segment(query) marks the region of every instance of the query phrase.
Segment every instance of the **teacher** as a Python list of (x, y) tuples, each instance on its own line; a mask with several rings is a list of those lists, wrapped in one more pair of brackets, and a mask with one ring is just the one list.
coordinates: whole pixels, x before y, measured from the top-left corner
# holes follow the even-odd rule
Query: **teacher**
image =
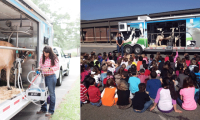
[(39, 65), (39, 69), (41, 70), (45, 77), (45, 83), (48, 88), (48, 89), (50, 96), (50, 103), (48, 113), (45, 112), (47, 112), (47, 105), (48, 104), (43, 101), (39, 102), (42, 104), (45, 104), (41, 106), (41, 110), (36, 113), (38, 114), (47, 113), (44, 115), (47, 117), (51, 117), (49, 116), (53, 115), (55, 107), (56, 96), (55, 95), (55, 88), (57, 81), (55, 73), (55, 71), (59, 70), (59, 64), (57, 56), (55, 55), (51, 47), (49, 46), (45, 46), (43, 50), (43, 53), (40, 59)]
[(118, 37), (116, 39), (117, 49), (118, 53), (120, 53), (120, 49), (121, 49), (121, 53), (123, 57), (123, 47), (124, 39), (125, 38), (121, 37), (121, 33), (118, 33)]

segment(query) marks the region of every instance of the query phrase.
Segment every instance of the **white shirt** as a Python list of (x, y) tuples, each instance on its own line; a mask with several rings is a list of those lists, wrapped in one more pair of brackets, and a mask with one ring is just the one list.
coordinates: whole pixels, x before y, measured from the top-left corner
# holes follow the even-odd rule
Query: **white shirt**
[(112, 72), (112, 75), (114, 75), (115, 68), (113, 67), (108, 67), (108, 70)]
[(98, 75), (94, 75), (94, 77), (92, 78), (94, 78), (96, 83), (99, 83), (100, 75), (99, 73)]
[(159, 109), (163, 110), (164, 111), (168, 111), (172, 109), (173, 108), (171, 94), (170, 95), (170, 90), (168, 89), (162, 89), (160, 92), (160, 99), (158, 105)]

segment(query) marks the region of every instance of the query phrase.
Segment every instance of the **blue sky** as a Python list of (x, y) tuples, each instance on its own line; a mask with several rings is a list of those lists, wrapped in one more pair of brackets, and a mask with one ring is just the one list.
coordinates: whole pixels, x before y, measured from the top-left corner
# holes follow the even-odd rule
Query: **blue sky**
[(182, 10), (189, 9), (200, 8), (200, 0), (81, 0), (81, 20), (90, 20), (108, 18), (119, 17), (146, 14), (156, 13), (169, 11)]

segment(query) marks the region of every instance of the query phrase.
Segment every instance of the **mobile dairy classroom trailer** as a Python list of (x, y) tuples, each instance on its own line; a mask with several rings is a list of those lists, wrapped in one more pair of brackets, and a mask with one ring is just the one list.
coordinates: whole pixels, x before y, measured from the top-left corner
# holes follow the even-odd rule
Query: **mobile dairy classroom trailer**
[[(42, 54), (43, 47), (46, 45), (52, 46), (53, 44), (53, 28), (51, 24), (51, 20), (30, 0), (0, 0), (0, 40), (6, 41), (14, 45), (16, 47), (10, 47), (0, 46), (0, 49), (22, 50), (27, 51), (32, 51), (35, 53), (30, 57), (28, 57), (26, 61), (22, 64), (22, 70), (21, 77), (24, 82), (24, 86), (27, 80), (27, 76), (28, 72), (39, 66), (39, 59)], [(31, 102), (26, 100), (25, 99), (21, 94), (16, 94), (18, 95), (13, 96), (10, 98), (5, 100), (1, 103), (0, 104), (0, 119), (2, 120), (6, 120), (11, 118), (19, 112)], [(10, 82), (15, 82), (13, 81), (11, 76)], [(59, 76), (59, 70), (57, 74), (55, 75)]]
[(155, 18), (151, 19), (150, 17), (146, 16), (138, 16), (138, 20), (134, 21), (129, 21), (119, 22), (118, 24), (119, 32), (121, 32), (121, 36), (124, 37), (125, 43), (123, 44), (125, 53), (131, 53), (133, 52), (137, 54), (141, 54), (143, 51), (148, 52), (175, 52), (176, 48), (179, 52), (200, 52), (200, 14), (191, 14), (189, 15), (174, 16), (166, 17)]

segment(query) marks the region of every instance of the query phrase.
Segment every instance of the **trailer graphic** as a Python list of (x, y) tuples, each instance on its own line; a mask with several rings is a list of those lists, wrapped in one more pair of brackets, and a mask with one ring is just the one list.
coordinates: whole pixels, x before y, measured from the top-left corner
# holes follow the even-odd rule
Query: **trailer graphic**
[(170, 52), (175, 51), (172, 49), (178, 49), (179, 52), (200, 52), (200, 39), (199, 41), (200, 35), (200, 14), (196, 14), (192, 15), (176, 16), (171, 17), (151, 18), (147, 16), (139, 16), (137, 21), (129, 21), (119, 22), (118, 24), (119, 30), (124, 38), (125, 42), (123, 45), (124, 45), (124, 51), (127, 53), (131, 53), (133, 52), (137, 54), (141, 54), (143, 51), (150, 52), (156, 52), (158, 51), (163, 52), (167, 51)]

